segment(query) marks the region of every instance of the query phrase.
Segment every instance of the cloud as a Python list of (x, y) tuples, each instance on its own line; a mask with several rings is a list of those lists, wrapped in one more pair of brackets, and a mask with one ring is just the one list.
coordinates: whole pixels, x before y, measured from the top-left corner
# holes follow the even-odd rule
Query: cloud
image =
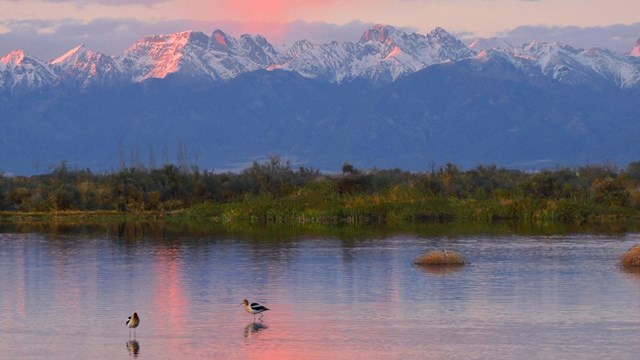
[[(15, 49), (23, 49), (28, 53), (44, 59), (52, 59), (83, 43), (90, 49), (110, 55), (120, 55), (131, 45), (145, 35), (164, 34), (187, 30), (197, 30), (209, 34), (217, 28), (237, 37), (248, 32), (247, 28), (254, 29), (273, 30), (249, 32), (253, 34), (262, 34), (274, 45), (292, 43), (297, 40), (304, 39), (319, 43), (333, 41), (357, 41), (365, 30), (374, 24), (359, 21), (355, 21), (340, 25), (323, 22), (312, 22), (296, 21), (281, 23), (258, 22), (248, 27), (246, 22), (232, 20), (218, 21), (166, 20), (152, 22), (130, 19), (101, 18), (86, 22), (77, 19), (55, 20), (45, 20), (37, 19), (0, 21), (0, 26), (5, 32), (0, 34), (0, 57)], [(558, 41), (582, 48), (600, 47), (610, 49), (617, 52), (627, 52), (634, 46), (640, 34), (640, 23), (630, 25), (616, 25), (604, 27), (562, 27), (522, 26), (497, 35), (515, 45), (521, 45), (532, 40), (549, 41)], [(470, 33), (453, 33), (461, 39), (469, 39), (474, 36)], [(417, 30), (412, 28), (399, 28), (410, 33)]]
[(43, 59), (52, 59), (64, 53), (73, 47), (83, 43), (90, 49), (112, 55), (119, 55), (130, 45), (145, 35), (176, 32), (189, 28), (189, 22), (182, 21), (145, 22), (133, 19), (98, 19), (87, 22), (83, 22), (76, 19), (56, 20), (44, 20), (35, 19), (31, 20), (8, 21), (0, 22), (0, 26), (9, 30), (4, 33), (0, 34), (0, 54), (4, 55), (13, 49), (23, 49), (28, 53)]
[[(205, 14), (209, 14), (218, 20), (227, 19), (233, 23), (233, 27), (243, 33), (260, 34), (276, 42), (280, 42), (288, 39), (292, 28), (308, 27), (303, 24), (313, 24), (311, 27), (327, 29), (324, 18), (335, 18), (336, 12), (343, 11), (345, 5), (353, 6), (357, 4), (368, 4), (367, 0), (245, 0), (241, 1), (235, 0), (173, 0), (177, 3), (182, 2), (189, 5), (183, 18), (206, 20)], [(357, 22), (351, 22), (346, 27), (352, 26)]]
[[(0, 33), (0, 57), (15, 49), (23, 49), (28, 53), (46, 60), (55, 58), (83, 42), (90, 49), (110, 55), (120, 55), (132, 44), (144, 36), (158, 34), (164, 34), (188, 30), (195, 30), (210, 34), (213, 30), (220, 29), (236, 37), (246, 33), (247, 23), (232, 20), (222, 21), (167, 20), (154, 22), (146, 22), (134, 19), (123, 19), (104, 18), (85, 22), (76, 19), (56, 20), (44, 20), (36, 19), (28, 20), (0, 21), (0, 28), (7, 28), (6, 33)], [(256, 23), (251, 28), (280, 29), (278, 33), (267, 34), (263, 32), (251, 32), (264, 35), (274, 45), (285, 44), (304, 39), (320, 43), (332, 41), (357, 41), (365, 30), (374, 24), (355, 21), (342, 25), (319, 22), (294, 21), (290, 23), (273, 24), (267, 23)], [(414, 29), (402, 29), (412, 31)]]
[(295, 21), (287, 23), (274, 24), (270, 23), (255, 23), (248, 27), (246, 23), (229, 21), (224, 23), (225, 27), (222, 30), (236, 36), (246, 33), (248, 28), (258, 30), (248, 32), (254, 34), (260, 34), (266, 37), (273, 45), (290, 44), (298, 40), (304, 39), (318, 43), (324, 43), (332, 41), (357, 41), (366, 29), (370, 28), (375, 24), (358, 21), (354, 21), (341, 25), (322, 22), (313, 22)]
[[(138, 5), (151, 6), (157, 4), (166, 2), (171, 0), (40, 0), (37, 2), (62, 3), (66, 3), (73, 4), (79, 7), (90, 5), (122, 6), (129, 5)], [(23, 0), (4, 0), (11, 2), (35, 2), (37, 1)]]
[(498, 34), (497, 36), (503, 38), (512, 44), (517, 45), (523, 44), (535, 40), (548, 42), (557, 41), (571, 45), (575, 47), (588, 49), (593, 47), (606, 48), (616, 52), (626, 52), (632, 49), (640, 35), (640, 22), (629, 25), (615, 25), (600, 27), (586, 27), (568, 26), (564, 27), (560, 26), (553, 27), (541, 26), (521, 26), (511, 30)]

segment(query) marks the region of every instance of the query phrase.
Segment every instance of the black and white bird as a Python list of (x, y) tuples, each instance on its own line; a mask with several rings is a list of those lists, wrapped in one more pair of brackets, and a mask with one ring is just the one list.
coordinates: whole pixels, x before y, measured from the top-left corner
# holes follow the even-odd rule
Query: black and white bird
[(259, 319), (262, 321), (263, 314), (260, 313), (270, 310), (264, 306), (259, 304), (260, 303), (252, 303), (250, 304), (247, 299), (244, 299), (242, 304), (247, 313), (254, 315), (254, 322), (256, 314), (260, 314), (260, 315)]
[(129, 316), (126, 322), (126, 325), (129, 329), (129, 333), (130, 335), (130, 331), (133, 327), (134, 331), (134, 335), (135, 333), (135, 328), (137, 328), (140, 322), (140, 319), (137, 313), (138, 312), (134, 312), (132, 316)]

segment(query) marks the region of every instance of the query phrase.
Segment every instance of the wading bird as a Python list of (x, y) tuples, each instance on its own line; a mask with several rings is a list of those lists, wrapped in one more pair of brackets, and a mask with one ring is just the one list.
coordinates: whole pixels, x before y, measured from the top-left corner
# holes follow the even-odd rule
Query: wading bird
[(244, 299), (242, 304), (244, 308), (248, 313), (253, 315), (254, 317), (254, 322), (255, 320), (255, 316), (256, 314), (260, 314), (259, 318), (262, 322), (262, 318), (264, 316), (260, 313), (266, 311), (270, 310), (264, 306), (263, 306), (258, 303), (253, 303), (249, 304), (248, 300)]
[(130, 334), (131, 336), (130, 331), (132, 327), (134, 330), (134, 336), (135, 334), (135, 327), (136, 329), (140, 322), (140, 318), (138, 316), (137, 312), (134, 312), (132, 316), (129, 316), (127, 322), (126, 320), (126, 325), (129, 329), (129, 336)]

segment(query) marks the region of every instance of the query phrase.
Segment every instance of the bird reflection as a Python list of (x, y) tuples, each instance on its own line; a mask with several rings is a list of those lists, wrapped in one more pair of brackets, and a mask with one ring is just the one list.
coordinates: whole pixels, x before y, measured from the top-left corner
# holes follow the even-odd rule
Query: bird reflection
[(137, 357), (139, 354), (140, 349), (140, 345), (138, 341), (134, 340), (131, 340), (126, 343), (126, 345), (127, 349), (130, 355), (130, 356)]
[(244, 337), (248, 337), (255, 334), (268, 328), (268, 326), (263, 323), (259, 323), (253, 322), (245, 326), (244, 331)]

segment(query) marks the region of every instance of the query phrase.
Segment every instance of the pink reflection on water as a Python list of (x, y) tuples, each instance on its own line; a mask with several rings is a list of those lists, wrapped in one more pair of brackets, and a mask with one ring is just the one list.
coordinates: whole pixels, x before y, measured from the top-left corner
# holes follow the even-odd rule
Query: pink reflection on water
[[(245, 338), (242, 344), (242, 350), (236, 358), (264, 360), (315, 359), (372, 359), (380, 357), (380, 347), (373, 344), (367, 344), (362, 340), (369, 337), (367, 329), (355, 324), (349, 325), (352, 321), (347, 318), (340, 320), (341, 316), (333, 314), (331, 306), (322, 306), (309, 309), (310, 315), (305, 313), (304, 306), (285, 303), (271, 303), (267, 305), (273, 310), (266, 313), (263, 322), (250, 323), (245, 326)], [(369, 304), (372, 311), (384, 311), (384, 307), (380, 304)], [(353, 305), (339, 304), (337, 310), (343, 312)], [(373, 339), (380, 339), (375, 335), (371, 334)], [(326, 314), (318, 316), (318, 312)]]
[(17, 308), (17, 312), (23, 319), (27, 313), (26, 307), (26, 303), (25, 284), (27, 274), (25, 268), (25, 248), (26, 236), (23, 235), (19, 237), (20, 246), (17, 248), (18, 253), (16, 256), (15, 270), (18, 275), (18, 280), (15, 289), (15, 294), (18, 304)]
[[(184, 334), (188, 332), (187, 327), (189, 318), (189, 314), (187, 310), (189, 307), (189, 300), (185, 294), (184, 286), (182, 276), (182, 259), (178, 247), (170, 247), (168, 248), (157, 248), (154, 253), (155, 260), (154, 263), (156, 280), (153, 292), (154, 309), (153, 320), (159, 329), (163, 329), (167, 334), (176, 335)], [(167, 336), (166, 340), (168, 349), (176, 349), (182, 344), (179, 336)]]

